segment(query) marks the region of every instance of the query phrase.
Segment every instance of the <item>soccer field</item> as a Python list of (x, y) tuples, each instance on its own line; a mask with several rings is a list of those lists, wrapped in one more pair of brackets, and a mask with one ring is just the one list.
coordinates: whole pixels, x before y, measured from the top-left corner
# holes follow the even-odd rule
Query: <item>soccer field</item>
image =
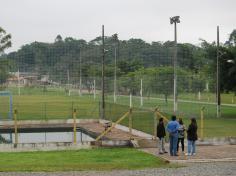
[[(77, 109), (77, 118), (95, 119), (99, 118), (99, 103), (100, 97), (97, 95), (95, 100), (92, 94), (83, 94), (82, 96), (74, 95), (69, 96), (64, 90), (48, 90), (42, 93), (41, 89), (33, 88), (29, 89), (22, 89), (20, 96), (16, 95), (16, 90), (12, 89), (13, 95), (13, 108), (18, 110), (18, 120), (33, 120), (64, 119), (72, 118), (73, 109)], [(236, 136), (236, 131), (235, 127), (236, 121), (236, 107), (232, 106), (222, 106), (222, 118), (216, 118), (215, 113), (215, 105), (211, 103), (199, 102), (195, 101), (181, 100), (178, 105), (180, 111), (179, 115), (184, 119), (185, 124), (189, 124), (189, 118), (196, 117), (200, 126), (200, 110), (203, 105), (205, 107), (204, 116), (204, 136), (210, 137), (217, 136)], [(167, 104), (162, 98), (144, 98), (144, 102), (143, 107), (140, 107), (140, 97), (132, 97), (133, 113), (133, 128), (153, 134), (153, 118), (154, 114), (153, 112), (156, 107), (159, 107), (162, 112), (169, 118), (172, 113), (173, 101), (170, 99)], [(116, 105), (113, 102), (113, 95), (106, 95), (106, 119), (115, 121), (129, 110), (130, 98), (129, 96), (118, 96)], [(8, 97), (1, 97), (0, 106), (0, 115), (2, 119), (6, 119), (9, 112), (9, 101), (7, 101)], [(121, 124), (128, 125), (128, 119), (125, 119)]]

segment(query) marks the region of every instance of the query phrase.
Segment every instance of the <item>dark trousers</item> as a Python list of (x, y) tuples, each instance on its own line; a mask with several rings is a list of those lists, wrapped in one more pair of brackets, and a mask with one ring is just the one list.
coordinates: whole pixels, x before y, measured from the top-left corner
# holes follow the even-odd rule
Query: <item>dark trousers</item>
[(179, 151), (179, 143), (181, 142), (182, 151), (184, 151), (184, 138), (178, 138), (177, 151)]

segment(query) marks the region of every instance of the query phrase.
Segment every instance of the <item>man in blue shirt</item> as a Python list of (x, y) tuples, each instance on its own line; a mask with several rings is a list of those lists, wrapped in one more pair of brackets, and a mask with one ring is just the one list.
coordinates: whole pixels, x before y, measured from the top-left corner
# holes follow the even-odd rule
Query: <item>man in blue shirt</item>
[(170, 155), (173, 156), (178, 156), (177, 154), (177, 150), (178, 134), (179, 124), (176, 120), (176, 116), (174, 114), (171, 119), (172, 120), (168, 122), (167, 127), (166, 127), (169, 134), (170, 148)]

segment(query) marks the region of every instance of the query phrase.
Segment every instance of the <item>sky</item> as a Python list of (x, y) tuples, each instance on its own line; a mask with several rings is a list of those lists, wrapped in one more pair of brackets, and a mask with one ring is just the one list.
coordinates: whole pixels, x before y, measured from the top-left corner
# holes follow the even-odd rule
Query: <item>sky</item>
[(15, 51), (23, 45), (36, 41), (45, 42), (54, 42), (55, 37), (59, 34), (63, 37), (72, 37), (78, 39), (84, 39), (89, 41), (101, 35), (102, 25), (105, 25), (105, 35), (111, 35), (117, 33), (121, 40), (127, 40), (131, 38), (140, 38), (148, 42), (174, 40), (174, 26), (170, 24), (170, 16), (180, 16), (180, 23), (177, 27), (179, 43), (185, 43), (200, 44), (200, 38), (211, 42), (216, 40), (216, 29), (218, 24), (220, 28), (220, 41), (223, 43), (228, 39), (229, 35), (236, 27), (236, 0), (1, 0), (0, 21), (0, 26), (12, 35), (12, 47), (5, 52)]

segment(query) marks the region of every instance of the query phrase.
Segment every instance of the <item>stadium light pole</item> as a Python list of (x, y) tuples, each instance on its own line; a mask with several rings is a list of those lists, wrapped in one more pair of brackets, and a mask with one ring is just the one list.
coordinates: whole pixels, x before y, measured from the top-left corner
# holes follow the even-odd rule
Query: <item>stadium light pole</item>
[(174, 73), (174, 93), (173, 91), (174, 95), (174, 113), (176, 113), (177, 109), (177, 67), (176, 69), (177, 65), (177, 23), (180, 23), (180, 19), (179, 18), (181, 17), (177, 16), (173, 16), (175, 17), (170, 17), (170, 24), (174, 24), (174, 57), (173, 61)]
[(102, 106), (101, 115), (101, 119), (105, 119), (105, 101), (104, 86), (104, 73), (105, 67), (104, 63), (105, 57), (105, 51), (104, 36), (104, 25), (102, 25)]
[(217, 107), (217, 118), (221, 117), (221, 103), (220, 88), (220, 68), (219, 53), (220, 55), (219, 50), (219, 26), (217, 26), (217, 71), (216, 75), (217, 73), (216, 78), (217, 76), (216, 80), (217, 78), (216, 82), (217, 81), (216, 89), (216, 93)]

